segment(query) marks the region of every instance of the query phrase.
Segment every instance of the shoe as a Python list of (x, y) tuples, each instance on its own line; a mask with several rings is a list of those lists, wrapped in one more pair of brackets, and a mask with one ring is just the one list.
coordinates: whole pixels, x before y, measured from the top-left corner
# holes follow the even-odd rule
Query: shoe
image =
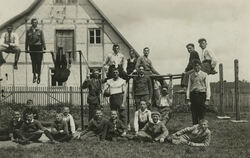
[(18, 68), (17, 64), (13, 65), (14, 69), (17, 70)]
[(38, 77), (37, 80), (37, 84), (40, 84), (40, 77)]
[(35, 83), (37, 79), (35, 75), (33, 77), (33, 83)]

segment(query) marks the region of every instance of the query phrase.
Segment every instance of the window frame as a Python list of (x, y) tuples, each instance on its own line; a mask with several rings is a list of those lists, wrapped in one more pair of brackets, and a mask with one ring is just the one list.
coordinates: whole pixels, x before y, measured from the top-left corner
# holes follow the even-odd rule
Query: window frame
[[(91, 45), (101, 45), (103, 41), (102, 36), (103, 36), (102, 33), (102, 29), (100, 28), (89, 28), (88, 31), (88, 37), (89, 35), (88, 39), (88, 43)], [(97, 31), (100, 31), (100, 35), (97, 36)], [(97, 42), (97, 38), (99, 38), (100, 42), (98, 44)], [(91, 42), (91, 38), (95, 38), (94, 39), (93, 43)], [(94, 34), (92, 37), (91, 32), (92, 30), (94, 33)]]

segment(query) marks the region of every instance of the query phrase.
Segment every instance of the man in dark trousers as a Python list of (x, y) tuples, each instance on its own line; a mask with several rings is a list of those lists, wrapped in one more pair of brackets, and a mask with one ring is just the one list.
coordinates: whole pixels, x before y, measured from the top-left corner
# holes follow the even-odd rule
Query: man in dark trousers
[(30, 51), (30, 53), (32, 64), (33, 79), (33, 83), (37, 82), (38, 85), (40, 82), (41, 66), (43, 57), (43, 53), (41, 52), (35, 52), (37, 51), (41, 51), (46, 50), (45, 42), (44, 37), (43, 31), (37, 28), (38, 22), (39, 21), (35, 18), (31, 19), (31, 21), (32, 25), (29, 30), (27, 30), (26, 34), (25, 49), (26, 51)]
[(201, 71), (201, 63), (199, 60), (195, 59), (194, 58), (193, 63), (194, 72), (191, 73), (189, 77), (187, 90), (186, 94), (188, 102), (188, 104), (191, 104), (192, 120), (194, 125), (199, 123), (200, 120), (204, 119), (205, 111), (205, 105), (208, 105), (211, 93), (210, 90), (210, 84), (208, 80), (208, 76), (206, 72)]
[(142, 65), (138, 67), (138, 76), (134, 77), (133, 84), (133, 91), (135, 102), (136, 109), (137, 111), (141, 101), (145, 101), (147, 104), (151, 104), (152, 94), (153, 94), (151, 78), (150, 80), (149, 76), (145, 76), (144, 71), (144, 66)]
[(99, 73), (98, 69), (94, 69), (93, 72), (93, 78), (89, 79), (89, 78), (87, 79), (83, 82), (82, 87), (84, 89), (88, 88), (89, 92), (87, 100), (87, 102), (89, 106), (89, 121), (94, 117), (95, 113), (96, 110), (101, 108), (100, 105), (100, 95), (102, 91), (102, 83), (104, 83), (104, 80), (100, 79), (99, 78)]
[(181, 81), (181, 86), (183, 87), (187, 87), (189, 74), (193, 71), (190, 70), (193, 70), (192, 61), (195, 59), (200, 60), (198, 52), (195, 49), (195, 47), (193, 43), (190, 43), (186, 45), (187, 51), (188, 49), (189, 57), (189, 61), (187, 67), (185, 69), (185, 74), (184, 72), (183, 77)]

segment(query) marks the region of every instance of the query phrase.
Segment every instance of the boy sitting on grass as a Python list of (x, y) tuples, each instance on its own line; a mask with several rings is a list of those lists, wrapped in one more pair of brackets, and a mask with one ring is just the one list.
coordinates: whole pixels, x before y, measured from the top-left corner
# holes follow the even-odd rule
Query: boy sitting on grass
[(0, 132), (0, 141), (5, 141), (9, 140), (16, 141), (17, 139), (17, 133), (21, 126), (22, 126), (23, 122), (22, 118), (21, 120), (21, 115), (19, 111), (14, 111), (14, 113), (13, 117), (9, 123), (9, 128), (7, 129), (1, 129)]
[(137, 137), (138, 138), (141, 140), (148, 141), (154, 141), (158, 142), (163, 143), (165, 139), (168, 135), (169, 132), (164, 123), (160, 121), (160, 113), (158, 112), (152, 112), (151, 116), (153, 121), (151, 122), (149, 122), (138, 132)]
[(95, 139), (104, 140), (106, 137), (107, 129), (107, 125), (108, 121), (103, 117), (103, 114), (101, 110), (99, 109), (97, 109), (95, 113), (95, 116), (91, 119), (89, 123), (88, 128), (82, 135), (81, 139), (85, 140), (87, 139), (91, 140)]
[(80, 136), (78, 132), (76, 132), (76, 127), (75, 122), (72, 115), (71, 116), (69, 107), (64, 107), (63, 110), (63, 120), (67, 123), (69, 132), (73, 137), (75, 139), (79, 139)]
[(33, 100), (29, 99), (30, 100), (27, 100), (26, 108), (24, 109), (23, 114), (23, 119), (25, 120), (26, 119), (26, 115), (32, 113), (35, 120), (38, 120), (39, 116), (38, 115), (38, 110), (34, 107)]
[(211, 138), (211, 132), (208, 128), (208, 121), (203, 119), (204, 120), (200, 120), (199, 124), (193, 125), (192, 127), (188, 127), (178, 131), (168, 138), (168, 140), (174, 144), (186, 144), (190, 146), (197, 146), (204, 147), (209, 146)]
[(135, 134), (137, 134), (139, 130), (141, 130), (148, 122), (152, 122), (151, 113), (151, 111), (147, 109), (147, 105), (145, 101), (140, 101), (140, 109), (135, 112), (134, 119), (134, 124)]
[(20, 128), (20, 129), (17, 133), (18, 138), (20, 139), (19, 143), (25, 145), (23, 144), (28, 144), (32, 143), (30, 141), (38, 142), (39, 138), (41, 137), (43, 133), (48, 137), (49, 131), (45, 128), (43, 127), (39, 121), (34, 119), (33, 113), (31, 113), (26, 115), (26, 119)]
[(122, 122), (122, 121), (118, 119), (118, 116), (117, 111), (113, 110), (111, 112), (111, 117), (107, 124), (107, 134), (106, 139), (112, 141), (122, 140), (126, 139), (125, 136), (124, 132), (125, 132), (126, 127), (125, 126)]

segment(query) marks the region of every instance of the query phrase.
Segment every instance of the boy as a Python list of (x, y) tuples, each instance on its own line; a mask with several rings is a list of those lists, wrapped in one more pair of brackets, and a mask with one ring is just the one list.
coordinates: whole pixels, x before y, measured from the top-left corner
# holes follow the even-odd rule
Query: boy
[(125, 126), (122, 122), (122, 121), (118, 119), (118, 116), (117, 111), (113, 110), (111, 112), (111, 117), (107, 124), (107, 135), (106, 139), (111, 141), (114, 140), (114, 141), (119, 140), (123, 140), (123, 138), (127, 139), (124, 137), (125, 135), (124, 133), (126, 128)]
[(152, 122), (148, 122), (141, 131), (139, 131), (137, 135), (139, 139), (141, 139), (147, 141), (154, 141), (158, 142), (163, 143), (165, 139), (168, 135), (169, 132), (168, 131), (164, 123), (160, 121), (160, 113), (158, 112), (152, 112), (151, 116), (153, 121)]
[(148, 122), (152, 122), (151, 113), (151, 111), (147, 109), (147, 105), (145, 101), (141, 101), (140, 104), (140, 108), (139, 110), (135, 112), (134, 119), (134, 124), (135, 134), (137, 134), (139, 130), (141, 130)]
[(96, 138), (102, 140), (104, 140), (106, 138), (107, 128), (107, 123), (108, 123), (106, 119), (104, 117), (103, 119), (103, 114), (101, 110), (99, 109), (97, 109), (95, 114), (94, 119), (93, 117), (89, 123), (88, 129), (85, 132), (81, 138), (84, 139), (89, 139), (91, 140)]
[(32, 113), (34, 118), (34, 119), (38, 120), (39, 116), (38, 115), (38, 110), (34, 107), (33, 102), (33, 100), (29, 99), (28, 101), (27, 99), (27, 104), (25, 110), (23, 112), (23, 119), (25, 120), (26, 119), (26, 115)]
[(173, 144), (186, 144), (190, 146), (197, 146), (204, 147), (209, 146), (211, 138), (211, 132), (208, 128), (208, 121), (206, 120), (200, 120), (199, 124), (195, 125), (191, 126), (193, 127), (188, 127), (181, 130), (173, 134), (169, 139)]
[(0, 130), (0, 141), (10, 140), (14, 141), (17, 140), (17, 133), (21, 126), (22, 126), (23, 122), (22, 118), (21, 120), (21, 116), (20, 112), (16, 111), (14, 111), (14, 114), (12, 119), (9, 123), (9, 129), (6, 129)]
[(22, 125), (20, 129), (17, 133), (18, 137), (18, 138), (22, 139), (18, 142), (21, 144), (29, 144), (31, 140), (32, 141), (38, 141), (38, 139), (42, 136), (43, 132), (47, 137), (49, 137), (48, 133), (50, 132), (45, 128), (43, 127), (39, 121), (34, 119), (34, 117), (32, 113), (26, 115), (26, 119)]

